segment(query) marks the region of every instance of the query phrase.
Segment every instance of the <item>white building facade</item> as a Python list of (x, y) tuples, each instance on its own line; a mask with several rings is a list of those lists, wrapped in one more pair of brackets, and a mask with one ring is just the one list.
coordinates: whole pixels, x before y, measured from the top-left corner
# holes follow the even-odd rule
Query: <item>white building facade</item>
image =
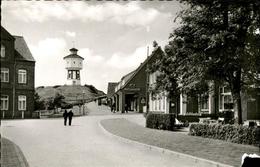
[[(160, 93), (154, 94), (151, 92), (149, 92), (149, 111), (157, 112), (168, 113), (169, 113), (169, 101), (166, 95), (166, 92), (162, 92)], [(149, 89), (154, 89), (156, 84), (156, 79), (159, 74), (158, 70), (157, 72), (149, 73)]]
[[(149, 111), (156, 112), (169, 113), (173, 112), (174, 113), (177, 111), (169, 109), (178, 106), (177, 108), (179, 116), (180, 115), (194, 115), (209, 114), (213, 114), (217, 111), (219, 112), (230, 111), (234, 111), (233, 109), (234, 105), (231, 93), (231, 91), (228, 86), (224, 85), (217, 88), (217, 92), (211, 91), (207, 93), (198, 95), (190, 96), (189, 96), (185, 94), (180, 94), (178, 100), (177, 100), (179, 104), (175, 104), (169, 100), (169, 99), (166, 92), (154, 93), (151, 92), (153, 91), (149, 91)], [(156, 79), (159, 74), (158, 70), (157, 72), (150, 73), (149, 76), (149, 89), (154, 89), (156, 85)], [(212, 82), (208, 82), (210, 88), (214, 86)], [(219, 104), (214, 104), (217, 103)]]

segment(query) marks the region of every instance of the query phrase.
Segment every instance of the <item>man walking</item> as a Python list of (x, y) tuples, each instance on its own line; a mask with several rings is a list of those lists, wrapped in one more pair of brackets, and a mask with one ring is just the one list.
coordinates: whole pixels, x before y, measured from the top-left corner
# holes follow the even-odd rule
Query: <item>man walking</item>
[(113, 113), (115, 113), (116, 109), (116, 104), (114, 102), (112, 106)]
[(71, 126), (72, 118), (74, 114), (73, 113), (71, 109), (69, 113), (68, 112), (69, 122), (69, 126)]
[(67, 122), (67, 120), (68, 114), (66, 109), (63, 114), (64, 120), (64, 126), (66, 126)]

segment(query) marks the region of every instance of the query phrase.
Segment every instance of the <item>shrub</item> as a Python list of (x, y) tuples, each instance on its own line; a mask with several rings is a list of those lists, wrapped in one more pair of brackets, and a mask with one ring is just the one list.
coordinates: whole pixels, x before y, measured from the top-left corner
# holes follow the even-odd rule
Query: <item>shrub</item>
[(195, 115), (178, 115), (177, 119), (182, 122), (199, 122), (199, 117), (201, 116)]
[(189, 134), (195, 136), (200, 136), (210, 138), (218, 139), (232, 142), (240, 144), (245, 144), (254, 145), (258, 146), (260, 143), (260, 128), (254, 127), (250, 127), (239, 125), (232, 125), (228, 124), (224, 125), (218, 124), (203, 124), (195, 123), (190, 125), (190, 129)]
[(161, 113), (149, 112), (146, 117), (146, 127), (156, 129), (169, 130), (173, 130), (175, 122), (175, 114), (167, 114)]
[(218, 117), (220, 117), (224, 118), (224, 123), (227, 124), (233, 124), (234, 122), (234, 112), (230, 111), (226, 111), (218, 113)]

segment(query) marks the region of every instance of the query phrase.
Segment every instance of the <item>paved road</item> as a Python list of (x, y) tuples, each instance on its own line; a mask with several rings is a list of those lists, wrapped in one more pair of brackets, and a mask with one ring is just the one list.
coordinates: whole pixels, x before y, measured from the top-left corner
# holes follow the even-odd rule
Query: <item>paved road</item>
[(3, 136), (15, 142), (22, 150), (30, 166), (31, 167), (95, 167), (95, 166), (99, 167), (103, 166), (110, 167), (150, 167), (154, 166), (159, 167), (168, 166), (172, 167), (177, 166), (192, 166), (189, 161), (182, 162), (169, 155), (164, 154), (138, 147), (113, 139), (109, 136), (98, 126), (100, 120), (109, 118), (120, 117), (127, 117), (127, 115), (108, 115), (104, 116), (92, 116), (78, 117), (73, 119), (73, 126), (63, 126), (63, 119), (24, 120), (14, 120), (2, 121), (1, 131)]

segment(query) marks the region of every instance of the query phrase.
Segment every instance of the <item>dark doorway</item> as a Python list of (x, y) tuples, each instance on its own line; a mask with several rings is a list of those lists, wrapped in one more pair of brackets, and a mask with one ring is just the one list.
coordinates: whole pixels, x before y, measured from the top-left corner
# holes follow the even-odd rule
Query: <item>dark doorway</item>
[(134, 112), (138, 111), (137, 105), (138, 106), (137, 102), (138, 96), (135, 94), (126, 94), (125, 97), (125, 104), (127, 105), (128, 111), (136, 111)]

